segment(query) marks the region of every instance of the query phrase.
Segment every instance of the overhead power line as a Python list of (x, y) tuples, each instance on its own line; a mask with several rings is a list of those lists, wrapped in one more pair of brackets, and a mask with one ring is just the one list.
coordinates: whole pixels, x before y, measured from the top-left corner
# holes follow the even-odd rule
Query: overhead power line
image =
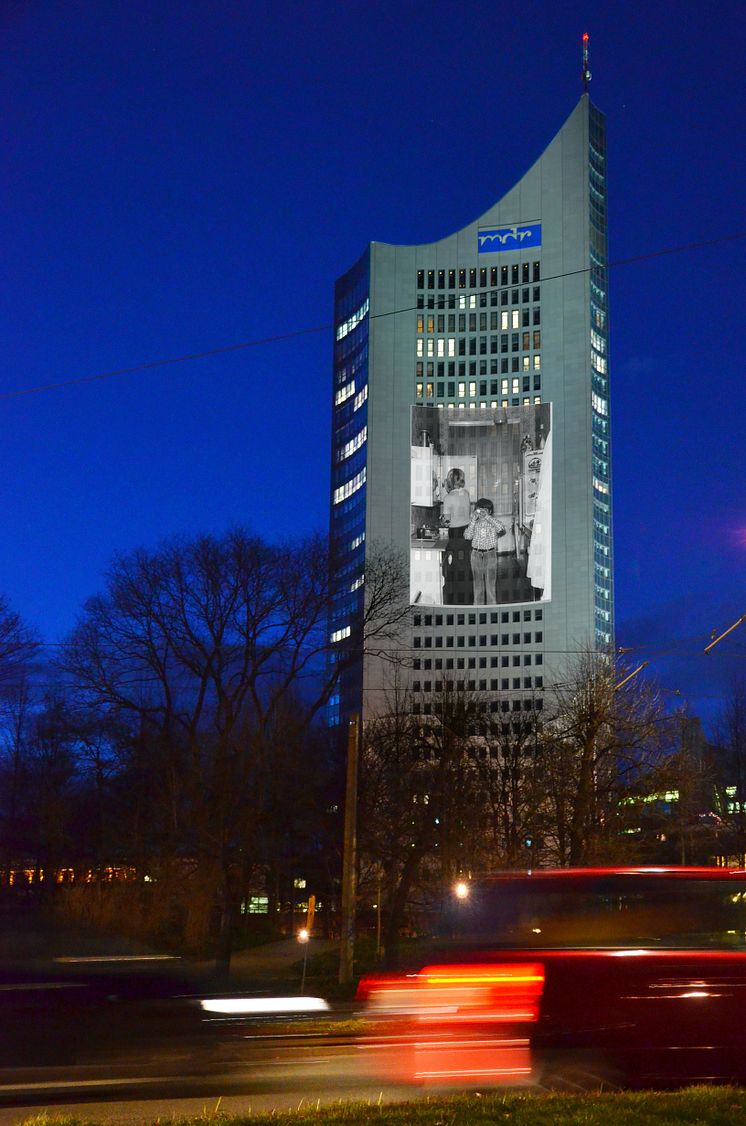
[[(328, 322), (323, 324), (249, 340), (202, 351), (154, 360), (126, 367), (84, 376), (80, 376), (19, 389), (0, 392), (0, 399), (13, 399), (102, 381), (117, 377), (136, 374), (160, 368), (214, 357), (252, 348), (257, 348), (331, 330), (334, 323)], [(643, 262), (674, 254), (689, 252), (746, 238), (746, 231), (737, 231), (710, 239), (669, 247), (614, 261), (607, 264), (608, 269)], [(590, 266), (540, 278), (541, 283), (589, 273)], [(416, 306), (410, 306), (371, 315), (370, 319), (381, 319), (389, 316), (416, 311)], [(506, 288), (489, 286), (489, 289)]]

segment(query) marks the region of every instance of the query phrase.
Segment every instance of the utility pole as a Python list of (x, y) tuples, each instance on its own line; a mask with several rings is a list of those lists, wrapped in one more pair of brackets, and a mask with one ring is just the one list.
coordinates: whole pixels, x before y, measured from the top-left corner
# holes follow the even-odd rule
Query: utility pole
[(727, 629), (718, 636), (716, 636), (716, 630), (712, 631), (713, 640), (704, 648), (704, 653), (707, 654), (722, 640), (738, 627), (746, 621), (746, 615), (743, 615)]
[(341, 929), (339, 980), (340, 984), (348, 984), (352, 981), (354, 952), (356, 889), (356, 836), (360, 716), (353, 714), (348, 721), (347, 763), (344, 826), (342, 880)]

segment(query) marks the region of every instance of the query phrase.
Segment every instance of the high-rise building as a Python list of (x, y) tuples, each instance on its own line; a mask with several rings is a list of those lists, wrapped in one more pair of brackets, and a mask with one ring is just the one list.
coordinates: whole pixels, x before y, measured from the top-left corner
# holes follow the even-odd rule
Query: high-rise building
[[(531, 706), (561, 675), (573, 652), (613, 645), (613, 614), (606, 206), (606, 152), (604, 119), (585, 93), (561, 129), (524, 177), (481, 217), (435, 243), (408, 246), (373, 243), (335, 286), (331, 528), (334, 605), (330, 629), (335, 646), (354, 647), (363, 606), (366, 556), (388, 544), (405, 551), (410, 561), (411, 616), (399, 645), (415, 712), (429, 713), (429, 697), (447, 682), (480, 695), (491, 712), (510, 713)], [(360, 710), (364, 716), (382, 710), (391, 663), (359, 653), (359, 660), (345, 672), (332, 705), (332, 720)]]

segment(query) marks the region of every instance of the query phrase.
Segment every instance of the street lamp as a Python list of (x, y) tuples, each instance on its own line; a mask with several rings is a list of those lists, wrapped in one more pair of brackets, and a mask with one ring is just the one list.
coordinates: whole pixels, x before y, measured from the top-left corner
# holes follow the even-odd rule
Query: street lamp
[(297, 941), (302, 944), (304, 948), (304, 952), (301, 984), (300, 993), (304, 994), (307, 964), (308, 946), (310, 935), (309, 930), (305, 926), (297, 932)]
[(469, 887), (467, 883), (463, 881), (458, 881), (454, 887), (454, 894), (459, 901), (465, 900), (469, 895)]

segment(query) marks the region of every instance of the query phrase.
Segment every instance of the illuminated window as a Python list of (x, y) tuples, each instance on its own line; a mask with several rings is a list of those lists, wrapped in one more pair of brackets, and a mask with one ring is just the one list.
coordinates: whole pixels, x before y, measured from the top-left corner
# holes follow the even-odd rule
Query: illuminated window
[(431, 358), (434, 354), (434, 342), (432, 338), (427, 338), (427, 356)]
[(336, 337), (337, 341), (342, 339), (360, 323), (367, 314), (369, 309), (369, 300), (367, 297), (364, 303), (353, 313), (351, 317), (338, 327), (336, 331)]
[(445, 353), (445, 343), (444, 339), (440, 338), (437, 341), (437, 353), (438, 357), (443, 357)]
[(363, 427), (354, 438), (347, 442), (337, 453), (336, 460), (343, 461), (349, 457), (364, 444), (367, 438), (367, 427)]
[(244, 913), (253, 914), (268, 914), (269, 908), (268, 896), (250, 896), (242, 905), (244, 909)]
[(423, 340), (420, 338), (418, 338), (416, 344), (416, 353), (418, 357), (422, 357), (424, 354), (424, 349)]
[(501, 408), (506, 409), (509, 405), (509, 403), (507, 399), (503, 399), (501, 403)]
[(536, 371), (540, 371), (541, 367), (541, 358), (540, 354), (535, 354), (533, 357), (533, 369)]
[(465, 382), (459, 382), (458, 387), (458, 396), (462, 399), (465, 395)]
[(417, 333), (423, 333), (424, 329), (424, 318), (423, 314), (417, 314)]
[(599, 396), (596, 392), (592, 392), (592, 407), (597, 413), (604, 416), (608, 414), (608, 406), (607, 401)]
[(469, 382), (469, 397), (476, 397), (476, 382)]
[(501, 329), (506, 330), (509, 328), (509, 314), (507, 310), (501, 311)]
[(416, 397), (421, 398), (423, 395), (423, 383), (416, 383)]
[(506, 395), (508, 394), (508, 379), (501, 379), (501, 394)]
[(428, 314), (427, 321), (427, 329), (428, 333), (432, 333), (434, 330), (434, 316)]
[(511, 328), (518, 328), (519, 326), (520, 311), (516, 309), (517, 310), (512, 310), (511, 319)]
[(540, 330), (535, 330), (533, 333), (533, 349), (539, 349), (541, 345), (541, 334)]
[(353, 380), (338, 390), (335, 396), (335, 405), (339, 405), (346, 401), (355, 391), (355, 382)]
[(522, 368), (525, 372), (529, 370), (530, 362), (530, 357), (526, 355), (522, 357)]
[(433, 383), (426, 383), (426, 397), (433, 397)]
[(512, 378), (512, 393), (516, 395), (519, 391), (519, 378)]

